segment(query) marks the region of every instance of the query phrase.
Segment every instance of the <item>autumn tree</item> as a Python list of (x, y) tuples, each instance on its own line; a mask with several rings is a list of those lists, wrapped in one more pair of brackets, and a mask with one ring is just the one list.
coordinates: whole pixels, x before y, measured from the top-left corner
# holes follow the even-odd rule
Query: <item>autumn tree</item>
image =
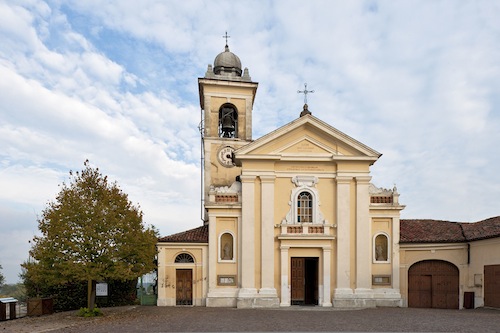
[(96, 281), (136, 279), (140, 276), (153, 270), (155, 263), (157, 233), (154, 227), (146, 227), (143, 222), (143, 214), (139, 207), (132, 204), (125, 193), (119, 188), (116, 182), (109, 182), (107, 176), (103, 176), (97, 167), (93, 169), (87, 160), (81, 172), (70, 172), (70, 182), (60, 184), (60, 191), (54, 201), (48, 203), (38, 220), (38, 225), (41, 236), (34, 236), (30, 256), (34, 259), (23, 264), (26, 276), (31, 282), (51, 285), (87, 281), (88, 287), (87, 299), (88, 309), (94, 310)]

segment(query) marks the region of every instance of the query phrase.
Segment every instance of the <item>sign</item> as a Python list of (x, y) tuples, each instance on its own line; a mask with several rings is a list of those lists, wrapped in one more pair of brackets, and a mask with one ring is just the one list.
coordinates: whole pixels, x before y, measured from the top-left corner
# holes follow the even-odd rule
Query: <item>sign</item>
[(108, 296), (108, 284), (106, 283), (97, 283), (96, 286), (96, 296)]
[(232, 286), (236, 286), (236, 276), (234, 275), (218, 275), (218, 285)]

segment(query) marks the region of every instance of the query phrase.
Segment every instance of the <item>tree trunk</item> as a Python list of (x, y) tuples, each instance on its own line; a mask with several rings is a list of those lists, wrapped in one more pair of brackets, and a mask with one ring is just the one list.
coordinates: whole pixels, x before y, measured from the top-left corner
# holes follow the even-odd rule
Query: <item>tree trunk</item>
[(88, 282), (88, 287), (87, 304), (87, 308), (91, 311), (93, 310), (95, 306), (96, 290), (96, 281), (89, 279)]

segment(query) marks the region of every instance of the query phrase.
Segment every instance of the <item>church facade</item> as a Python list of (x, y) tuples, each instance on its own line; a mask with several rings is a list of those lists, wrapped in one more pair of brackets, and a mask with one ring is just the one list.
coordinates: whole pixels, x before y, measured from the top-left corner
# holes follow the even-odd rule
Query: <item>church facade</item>
[[(226, 47), (216, 58), (213, 66), (209, 65), (205, 76), (198, 79), (202, 119), (203, 203), (205, 214), (203, 226), (177, 234), (160, 238), (158, 244), (158, 306), (184, 305), (245, 308), (308, 305), (335, 307), (411, 306), (424, 280), (408, 280), (408, 276), (420, 272), (409, 270), (414, 263), (429, 261), (429, 266), (421, 267), (422, 275), (436, 262), (451, 262), (458, 269), (457, 306), (461, 308), (465, 290), (477, 291), (478, 286), (469, 282), (477, 278), (473, 272), (461, 272), (467, 264), (466, 248), (469, 240), (462, 239), (434, 241), (421, 238), (421, 234), (401, 238), (402, 224), (400, 220), (401, 205), (396, 187), (389, 189), (376, 187), (371, 181), (370, 168), (380, 157), (380, 153), (315, 117), (305, 104), (295, 120), (257, 139), (252, 139), (252, 115), (258, 84), (252, 81), (247, 68), (242, 70), (240, 59)], [(488, 239), (488, 245), (500, 250), (500, 226), (498, 232)], [(500, 258), (493, 257), (490, 265), (500, 267)], [(410, 230), (427, 225), (421, 221), (416, 221)], [(475, 302), (482, 303), (482, 295)], [(478, 272), (484, 267), (477, 265)]]

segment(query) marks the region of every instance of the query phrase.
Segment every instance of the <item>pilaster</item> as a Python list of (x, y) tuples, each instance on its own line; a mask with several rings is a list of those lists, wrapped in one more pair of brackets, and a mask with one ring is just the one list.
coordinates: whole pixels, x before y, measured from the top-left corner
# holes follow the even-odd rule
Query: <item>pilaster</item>
[(331, 248), (323, 248), (323, 293), (322, 302), (321, 306), (326, 307), (332, 307), (331, 296)]
[(208, 292), (209, 292), (215, 289), (217, 285), (216, 269), (217, 265), (217, 246), (218, 240), (217, 242), (216, 227), (216, 217), (213, 213), (208, 215), (209, 221), (208, 228), (209, 226), (209, 231), (208, 254)]
[(392, 218), (392, 234), (393, 234), (391, 247), (392, 253), (392, 258), (391, 262), (392, 266), (392, 286), (395, 291), (400, 292), (400, 262), (399, 251), (400, 229), (400, 218), (398, 213), (398, 216)]
[(204, 136), (207, 137), (215, 136), (215, 133), (212, 133), (211, 129), (212, 125), (211, 96), (207, 95), (203, 95), (204, 105)]
[(289, 246), (280, 246), (281, 256), (281, 301), (280, 306), (290, 306), (290, 297), (291, 297), (290, 293), (289, 276), (288, 277), (289, 271)]
[(248, 97), (247, 99), (246, 97), (246, 126), (245, 139), (248, 140), (252, 140), (252, 115), (253, 103), (253, 99), (252, 97)]
[(370, 199), (369, 198), (369, 182), (372, 177), (366, 176), (356, 177), (356, 286), (357, 292), (366, 292), (371, 289), (371, 228), (369, 212)]
[(260, 176), (261, 182), (261, 230), (261, 251), (262, 255), (261, 262), (261, 288), (260, 293), (268, 295), (274, 295), (277, 297), (276, 291), (274, 287), (274, 211), (274, 184), (276, 176), (272, 175), (273, 176)]
[(353, 177), (341, 176), (336, 177), (337, 187), (337, 195), (336, 193), (337, 202), (337, 283), (336, 293), (347, 294), (352, 294), (351, 283), (351, 271), (350, 260), (351, 256), (350, 249), (350, 234), (351, 230), (350, 215), (350, 184)]
[(242, 209), (241, 248), (241, 287), (238, 296), (237, 307), (253, 307), (253, 299), (257, 294), (257, 290), (255, 286), (255, 228), (254, 224), (255, 218), (255, 176), (242, 175), (240, 177), (242, 185)]
[(254, 224), (255, 218), (254, 214), (255, 210), (255, 176), (240, 176), (242, 187), (242, 230), (241, 234), (242, 238), (241, 265), (242, 265), (241, 288), (255, 288), (255, 228)]

